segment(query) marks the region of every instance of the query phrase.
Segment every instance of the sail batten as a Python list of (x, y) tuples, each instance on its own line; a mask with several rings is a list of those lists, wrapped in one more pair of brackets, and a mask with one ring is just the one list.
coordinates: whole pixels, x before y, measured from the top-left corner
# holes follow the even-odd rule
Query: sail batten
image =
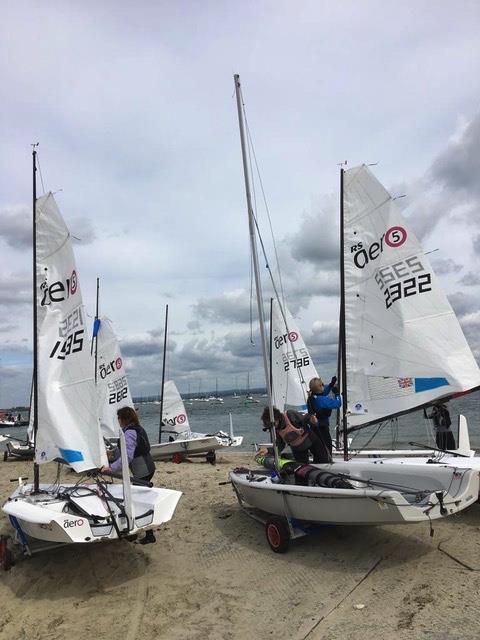
[(348, 399), (347, 418), (349, 431), (416, 410), (436, 400), (449, 398), (480, 386), (480, 371), (451, 306), (419, 242), (388, 193), (365, 165), (344, 172), (344, 241), (347, 395)]

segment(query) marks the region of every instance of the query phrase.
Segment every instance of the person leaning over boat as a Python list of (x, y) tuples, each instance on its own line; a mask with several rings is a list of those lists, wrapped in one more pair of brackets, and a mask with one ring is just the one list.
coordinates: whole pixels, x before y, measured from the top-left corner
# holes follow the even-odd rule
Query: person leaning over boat
[[(313, 463), (326, 463), (330, 462), (331, 458), (327, 449), (323, 441), (310, 429), (310, 416), (301, 414), (292, 410), (288, 410), (282, 414), (275, 406), (273, 409), (277, 448), (280, 454), (286, 446), (290, 445), (295, 460), (300, 463), (308, 464), (309, 460), (309, 451), (313, 454)], [(270, 426), (270, 417), (269, 408), (265, 407), (261, 417), (263, 425), (263, 430), (269, 430)], [(262, 449), (258, 452), (262, 454), (266, 453), (268, 449)]]
[(451, 420), (449, 412), (445, 404), (439, 401), (434, 404), (432, 408), (432, 412), (429, 416), (424, 408), (424, 417), (433, 420), (435, 432), (435, 436), (437, 447), (442, 450), (452, 450), (456, 449), (456, 445), (453, 433), (450, 429), (451, 424)]
[[(136, 411), (131, 407), (122, 407), (117, 412), (118, 421), (124, 433), (127, 455), (129, 463), (129, 467), (134, 478), (145, 482), (149, 482), (153, 476), (155, 471), (155, 464), (150, 453), (150, 442), (147, 434), (139, 422)], [(107, 467), (105, 466), (100, 470), (104, 473), (111, 473), (118, 474), (122, 472), (122, 465), (121, 454), (119, 446), (112, 451), (107, 453), (111, 465)], [(145, 544), (152, 543), (156, 541), (154, 534), (152, 530), (147, 530), (145, 537), (140, 540), (140, 544)]]
[[(332, 440), (329, 428), (329, 420), (333, 409), (337, 408), (341, 406), (341, 399), (336, 386), (337, 378), (333, 376), (330, 383), (325, 386), (321, 378), (312, 378), (309, 383), (309, 394), (307, 400), (308, 415), (316, 417), (318, 423), (312, 423), (312, 430), (323, 440), (331, 456), (332, 453)], [(330, 393), (334, 394), (335, 398), (330, 398)], [(339, 402), (337, 401), (338, 396)]]

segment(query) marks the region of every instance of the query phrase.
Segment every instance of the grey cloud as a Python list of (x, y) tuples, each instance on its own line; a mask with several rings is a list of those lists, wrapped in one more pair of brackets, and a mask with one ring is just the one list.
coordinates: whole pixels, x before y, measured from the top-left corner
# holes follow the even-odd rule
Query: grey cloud
[(473, 238), (472, 242), (475, 253), (480, 256), (480, 234), (478, 234)]
[[(127, 337), (121, 340), (120, 345), (123, 356), (132, 358), (139, 357), (146, 357), (155, 356), (163, 353), (163, 333), (160, 338), (155, 329), (153, 331), (137, 336)], [(167, 352), (174, 352), (176, 348), (176, 343), (170, 339), (167, 344)]]
[(480, 304), (477, 298), (473, 296), (467, 295), (461, 292), (456, 292), (456, 293), (448, 295), (448, 298), (453, 309), (458, 317), (461, 317), (467, 314), (477, 311), (479, 308)]
[(0, 209), (0, 236), (7, 245), (15, 249), (22, 249), (31, 248), (32, 244), (32, 212), (24, 204)]
[(441, 183), (446, 188), (469, 199), (472, 195), (480, 197), (480, 183), (478, 179), (480, 172), (480, 111), (466, 127), (459, 139), (452, 141), (433, 163), (431, 169), (432, 181)]
[(32, 279), (23, 274), (15, 273), (17, 274), (2, 274), (0, 277), (0, 305), (10, 306), (28, 304), (32, 304)]
[(478, 274), (474, 273), (470, 271), (462, 277), (458, 282), (463, 285), (466, 286), (475, 286), (480, 285), (480, 274)]
[(328, 197), (322, 209), (305, 216), (297, 233), (290, 238), (291, 254), (298, 262), (309, 262), (328, 270), (337, 269), (339, 260), (339, 251), (338, 208)]
[(432, 261), (432, 265), (436, 274), (443, 275), (454, 273), (457, 273), (462, 270), (463, 267), (450, 258), (445, 258), (443, 259), (437, 259)]
[(200, 299), (197, 304), (193, 305), (193, 317), (197, 316), (203, 319), (225, 324), (232, 323), (245, 323), (250, 321), (250, 297), (244, 290), (223, 293), (219, 296)]

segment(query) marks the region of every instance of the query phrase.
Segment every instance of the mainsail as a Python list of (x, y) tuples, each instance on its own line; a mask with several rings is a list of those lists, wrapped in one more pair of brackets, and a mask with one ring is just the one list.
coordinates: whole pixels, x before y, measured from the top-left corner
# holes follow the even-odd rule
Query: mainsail
[(125, 406), (134, 407), (118, 342), (109, 318), (103, 317), (96, 320), (94, 332), (97, 342), (96, 346), (97, 352), (97, 374), (96, 378), (97, 384), (99, 415), (102, 432), (105, 437), (118, 437), (119, 424), (117, 417), (117, 410)]
[(184, 404), (174, 382), (168, 380), (164, 385), (162, 420), (164, 427), (164, 431), (169, 432), (174, 432), (178, 434), (187, 435), (190, 433), (190, 426)]
[(354, 428), (407, 412), (436, 400), (471, 390), (480, 385), (480, 371), (449, 302), (418, 240), (409, 228), (390, 195), (365, 165), (344, 172), (344, 229), (346, 368), (347, 373), (348, 427)]
[(84, 311), (70, 235), (53, 196), (50, 192), (36, 201), (36, 236), (37, 258), (36, 272), (37, 288), (36, 300), (38, 317), (37, 335), (38, 349), (37, 389), (38, 395), (38, 426), (35, 445), (35, 461), (41, 464), (61, 457), (77, 471), (96, 468), (107, 462), (98, 424), (96, 391), (93, 376), (93, 363), (89, 352)]
[(272, 389), (273, 403), (282, 412), (286, 406), (299, 410), (306, 410), (306, 401), (308, 393), (308, 384), (311, 379), (318, 376), (317, 372), (299, 330), (288, 309), (284, 305), (283, 312), (278, 300), (272, 299)]

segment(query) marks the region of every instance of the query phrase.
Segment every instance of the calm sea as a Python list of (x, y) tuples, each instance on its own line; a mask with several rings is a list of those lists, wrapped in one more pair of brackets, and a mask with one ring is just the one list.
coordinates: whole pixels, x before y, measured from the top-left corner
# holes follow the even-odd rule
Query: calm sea
[[(256, 394), (257, 404), (245, 404), (244, 399), (231, 396), (224, 397), (224, 405), (211, 402), (187, 402), (186, 407), (192, 431), (207, 433), (214, 433), (219, 430), (229, 432), (229, 412), (232, 415), (234, 434), (245, 436), (241, 450), (252, 451), (252, 443), (268, 441), (268, 434), (263, 433), (261, 429), (260, 416), (266, 403), (266, 398)], [(378, 431), (378, 426), (368, 427), (355, 435), (353, 446), (363, 446), (373, 437), (368, 447), (406, 447), (410, 441), (428, 445), (434, 445), (431, 423), (423, 418), (422, 411), (407, 416), (403, 416)], [(470, 395), (450, 401), (448, 405), (452, 421), (452, 429), (456, 436), (457, 420), (458, 414), (462, 413), (467, 419), (470, 433), (471, 447), (480, 451), (480, 424), (478, 419), (480, 412), (480, 391)], [(137, 404), (140, 420), (150, 437), (152, 443), (158, 441), (159, 405), (148, 402), (148, 404)], [(26, 428), (17, 428), (11, 430), (1, 429), (0, 434), (8, 432), (20, 438), (25, 436)], [(335, 417), (332, 413), (331, 430), (333, 436)]]

